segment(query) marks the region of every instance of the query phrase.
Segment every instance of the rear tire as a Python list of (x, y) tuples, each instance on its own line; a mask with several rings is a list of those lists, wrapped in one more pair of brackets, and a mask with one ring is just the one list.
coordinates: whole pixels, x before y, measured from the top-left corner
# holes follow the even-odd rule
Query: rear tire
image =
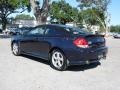
[(50, 61), (51, 67), (57, 70), (62, 71), (66, 70), (67, 68), (67, 60), (64, 54), (59, 50), (53, 50), (51, 54)]
[(21, 53), (20, 52), (20, 48), (18, 43), (17, 42), (13, 42), (12, 47), (12, 52), (15, 56), (19, 56)]

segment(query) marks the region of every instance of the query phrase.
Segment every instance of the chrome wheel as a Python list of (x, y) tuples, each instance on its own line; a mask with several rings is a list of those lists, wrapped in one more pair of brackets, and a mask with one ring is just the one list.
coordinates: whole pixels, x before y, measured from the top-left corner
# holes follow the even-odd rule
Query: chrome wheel
[(14, 55), (18, 55), (19, 53), (19, 47), (17, 43), (13, 43), (12, 47), (12, 51)]
[(64, 57), (61, 52), (56, 51), (56, 53), (55, 51), (52, 55), (52, 63), (55, 68), (59, 69), (63, 66), (64, 62)]

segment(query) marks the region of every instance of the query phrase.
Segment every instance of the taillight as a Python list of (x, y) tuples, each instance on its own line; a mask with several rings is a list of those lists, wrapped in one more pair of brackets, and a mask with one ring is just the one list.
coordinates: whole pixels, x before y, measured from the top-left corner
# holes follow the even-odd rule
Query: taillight
[(88, 42), (85, 38), (78, 38), (73, 41), (73, 42), (77, 47), (84, 48), (88, 48), (89, 47)]

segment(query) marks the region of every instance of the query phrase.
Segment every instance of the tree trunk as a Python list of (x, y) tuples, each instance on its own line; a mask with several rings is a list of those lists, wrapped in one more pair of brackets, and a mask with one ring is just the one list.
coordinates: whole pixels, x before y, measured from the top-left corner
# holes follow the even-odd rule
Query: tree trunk
[(35, 3), (35, 0), (30, 0), (31, 7), (33, 11), (34, 15), (35, 13), (35, 7), (37, 7)]
[(6, 30), (7, 20), (4, 16), (1, 21), (2, 21), (2, 30)]
[[(30, 0), (31, 6), (32, 9), (36, 18), (37, 24), (38, 25), (44, 24), (48, 21), (47, 20), (49, 8), (49, 0), (43, 0), (43, 4), (41, 5), (37, 5), (35, 0)], [(41, 6), (41, 7), (40, 8), (40, 6)]]
[(46, 24), (47, 20), (47, 17), (44, 17), (40, 15), (38, 16), (36, 16), (37, 24), (38, 25)]

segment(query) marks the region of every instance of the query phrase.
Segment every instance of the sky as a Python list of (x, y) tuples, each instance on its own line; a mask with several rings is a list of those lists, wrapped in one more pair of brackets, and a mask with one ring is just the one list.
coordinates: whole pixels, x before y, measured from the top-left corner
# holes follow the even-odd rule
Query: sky
[[(120, 14), (119, 16), (120, 12), (120, 0), (111, 0), (111, 2), (108, 8), (108, 12), (110, 13), (111, 21), (111, 23), (109, 24), (114, 25), (120, 25)], [(76, 0), (67, 0), (65, 1), (74, 7), (78, 6), (78, 2), (77, 4)], [(17, 14), (11, 14), (13, 15), (9, 15), (11, 16), (15, 16)], [(26, 14), (28, 14), (28, 12), (23, 12)], [(33, 15), (31, 11), (30, 15)], [(56, 1), (58, 0), (53, 0)]]
[(114, 25), (120, 25), (120, 0), (112, 0), (109, 6), (108, 10), (111, 15), (111, 24)]
[[(111, 23), (109, 24), (114, 25), (120, 25), (120, 0), (111, 0), (111, 2), (108, 8), (108, 12), (110, 13), (111, 21)], [(67, 0), (65, 1), (71, 4), (69, 5), (75, 6), (79, 4), (75, 1), (77, 0)]]

